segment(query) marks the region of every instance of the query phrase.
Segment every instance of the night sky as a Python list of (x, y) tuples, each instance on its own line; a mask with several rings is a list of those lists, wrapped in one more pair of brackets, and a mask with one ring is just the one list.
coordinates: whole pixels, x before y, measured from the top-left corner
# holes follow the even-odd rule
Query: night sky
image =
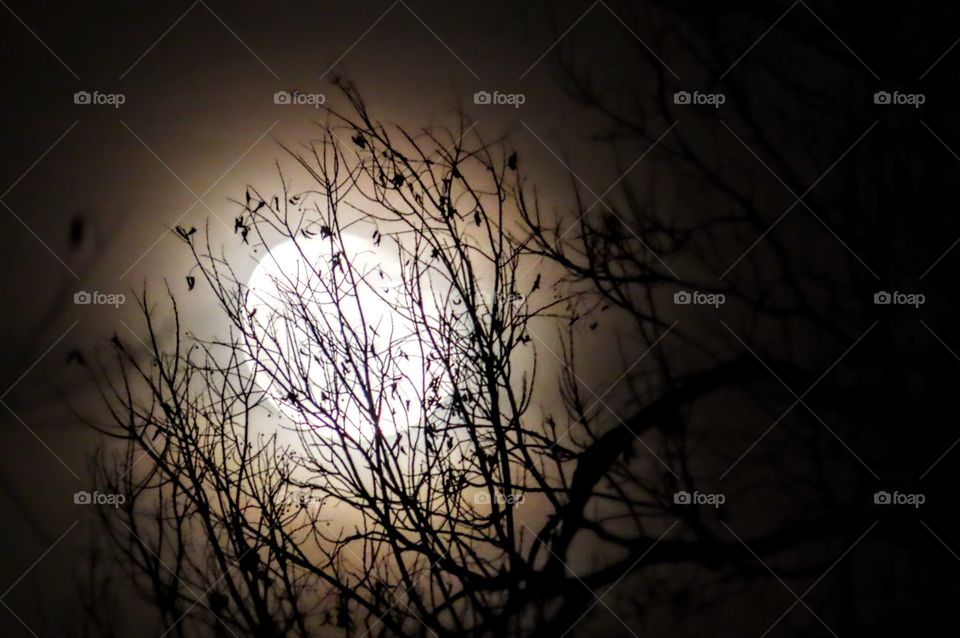
[[(283, 152), (317, 137), (324, 107), (349, 109), (333, 78), (348, 77), (377, 119), (415, 130), (456, 124), (463, 114), (485, 141), (502, 140), (518, 154), (524, 186), (546, 214), (608, 221), (662, 281), (631, 280), (638, 306), (591, 310), (576, 326), (577, 381), (602, 407), (594, 423), (601, 430), (623, 423), (665, 377), (738, 356), (762, 373), (684, 403), (629, 448), (652, 505), (616, 532), (667, 540), (626, 576), (580, 587), (592, 610), (566, 624), (572, 636), (805, 636), (910, 635), (935, 622), (957, 623), (951, 607), (960, 583), (960, 529), (954, 521), (960, 335), (954, 278), (960, 261), (958, 89), (960, 10), (948, 3), (881, 8), (872, 3), (534, 2), (351, 2), (41, 3), (0, 0), (4, 122), (0, 135), (0, 318), (0, 514), (0, 634), (7, 636), (159, 636), (167, 629), (147, 602), (126, 585), (102, 604), (119, 610), (115, 633), (98, 633), (76, 592), (90, 590), (90, 553), (101, 523), (73, 494), (97, 488), (90, 455), (109, 441), (85, 422), (106, 418), (85, 365), (116, 335), (130, 345), (143, 336), (143, 317), (134, 300), (146, 288), (156, 301), (168, 283), (190, 332), (210, 339), (228, 327), (204, 286), (187, 290), (194, 263), (173, 229), (195, 227), (224, 243), (240, 274), (248, 277), (264, 249), (238, 245), (232, 226), (247, 188), (276, 189)], [(561, 414), (562, 322), (539, 327), (541, 375), (531, 419)], [(623, 556), (586, 532), (567, 567), (577, 575)], [(696, 516), (668, 497), (688, 486), (726, 502), (700, 505)], [(691, 558), (672, 559), (673, 541), (700, 542)], [(551, 509), (539, 502), (525, 520), (542, 522)], [(92, 292), (125, 303), (76, 303)], [(316, 635), (355, 635), (336, 627)], [(668, 221), (659, 229), (645, 213)]]

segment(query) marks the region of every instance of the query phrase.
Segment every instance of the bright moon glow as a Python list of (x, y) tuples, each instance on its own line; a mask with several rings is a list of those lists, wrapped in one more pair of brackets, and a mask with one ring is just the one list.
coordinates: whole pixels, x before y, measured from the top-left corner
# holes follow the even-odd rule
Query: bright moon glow
[[(333, 422), (357, 440), (370, 441), (378, 428), (387, 437), (419, 421), (421, 410), (419, 399), (423, 388), (422, 352), (414, 322), (396, 308), (407, 308), (395, 246), (384, 242), (378, 247), (368, 239), (344, 234), (337, 244), (331, 244), (331, 237), (289, 240), (271, 249), (259, 262), (248, 282), (247, 312), (252, 312), (257, 339), (265, 348), (255, 355), (263, 369), (258, 372), (256, 381), (286, 417), (325, 436), (336, 436), (336, 430), (323, 426)], [(296, 391), (293, 397), (287, 395), (291, 386)], [(298, 403), (306, 395), (311, 400)]]

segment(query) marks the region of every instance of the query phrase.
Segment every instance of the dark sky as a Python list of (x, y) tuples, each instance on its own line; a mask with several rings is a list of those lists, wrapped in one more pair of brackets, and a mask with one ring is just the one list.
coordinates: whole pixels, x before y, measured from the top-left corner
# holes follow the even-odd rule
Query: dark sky
[[(129, 338), (138, 318), (132, 297), (146, 282), (157, 291), (165, 278), (182, 295), (189, 262), (170, 226), (229, 223), (246, 184), (273, 186), (280, 142), (294, 145), (311, 136), (316, 109), (274, 103), (274, 92), (295, 90), (339, 100), (329, 80), (344, 71), (382, 118), (416, 128), (449, 121), (461, 106), (489, 139), (510, 135), (548, 208), (569, 206), (571, 180), (599, 196), (618, 183), (655, 184), (648, 193), (679, 202), (692, 201), (701, 193), (681, 187), (668, 167), (638, 161), (650, 143), (627, 137), (611, 147), (592, 113), (563, 90), (558, 77), (557, 40), (582, 42), (578, 58), (615, 77), (632, 77), (621, 65), (649, 45), (663, 54), (667, 76), (679, 75), (676, 86), (699, 86), (685, 63), (626, 26), (604, 3), (486, 2), (472, 5), (430, 0), (339, 2), (54, 3), (0, 0), (0, 41), (4, 120), (0, 133), (0, 298), (3, 302), (0, 350), (0, 437), (0, 597), (43, 636), (59, 634), (75, 617), (72, 577), (93, 527), (70, 503), (73, 492), (89, 485), (88, 458), (96, 439), (64, 405), (89, 406), (90, 393), (81, 370), (65, 365), (69, 352), (119, 334)], [(953, 172), (938, 173), (929, 187), (900, 193), (891, 187), (901, 175), (925, 185), (925, 162), (951, 166), (956, 157), (955, 98), (950, 98), (960, 52), (952, 48), (960, 23), (943, 9), (874, 12), (872, 5), (831, 7), (829, 27), (799, 5), (781, 22), (789, 5), (758, 4), (745, 19), (718, 24), (708, 16), (697, 27), (723, 34), (732, 58), (743, 52), (757, 68), (770, 58), (791, 60), (798, 83), (810, 83), (818, 109), (788, 113), (796, 122), (773, 141), (796, 159), (802, 193), (875, 121), (881, 124), (822, 186), (850, 195), (876, 234), (852, 235), (836, 223), (827, 230), (799, 206), (780, 229), (794, 234), (786, 246), (827, 271), (856, 252), (853, 268), (873, 286), (907, 290), (938, 256), (947, 255), (924, 285), (950, 285), (960, 252), (943, 253), (960, 233), (953, 203), (937, 196)], [(685, 140), (729, 157), (730, 174), (762, 178), (755, 194), (772, 220), (796, 198), (713, 119), (708, 129), (692, 114), (681, 126)], [(926, 320), (945, 341), (918, 327), (896, 344), (891, 332), (872, 346), (879, 361), (884, 347), (898, 348), (898, 367), (934, 351), (950, 365), (959, 364), (942, 345), (960, 343), (948, 333), (951, 303), (931, 293)], [(884, 87), (923, 88), (930, 102), (922, 111), (878, 111), (871, 102), (836, 96), (842, 89), (868, 96)], [(620, 372), (606, 364), (621, 345), (609, 342), (586, 358), (587, 380), (600, 389)], [(822, 127), (807, 118), (834, 99), (852, 104), (849, 127)], [(126, 294), (127, 303), (118, 309), (73, 304), (77, 291)], [(524, 94), (523, 106), (473, 104), (476, 91)], [(885, 370), (869, 382), (911, 388), (924, 382)], [(83, 92), (122, 96), (123, 105), (74, 103), (74, 95)], [(815, 330), (789, 346), (815, 359), (821, 333)], [(953, 438), (940, 430), (920, 458), (935, 459)], [(11, 615), (0, 616), (0, 635), (28, 635)], [(756, 47), (756, 32), (740, 28), (751, 21), (777, 27)], [(203, 324), (211, 309), (198, 302), (188, 308), (188, 318)], [(883, 459), (897, 456), (896, 432), (887, 434)], [(78, 242), (71, 243), (71, 222), (83, 219)], [(799, 55), (794, 43), (808, 38), (817, 44)], [(738, 99), (763, 102), (763, 86)], [(899, 416), (910, 413), (909, 395), (895, 410)], [(955, 370), (936, 378), (944, 383), (957, 377)], [(679, 3), (679, 14), (702, 3)], [(755, 239), (745, 233), (738, 250)], [(732, 123), (746, 137), (744, 122)]]

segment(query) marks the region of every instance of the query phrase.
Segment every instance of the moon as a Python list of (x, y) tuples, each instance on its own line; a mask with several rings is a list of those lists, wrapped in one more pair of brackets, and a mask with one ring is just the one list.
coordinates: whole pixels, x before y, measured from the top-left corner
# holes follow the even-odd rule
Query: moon
[(396, 246), (346, 233), (285, 241), (271, 248), (259, 261), (248, 281), (247, 314), (253, 327), (249, 348), (256, 382), (282, 414), (301, 428), (311, 428), (327, 438), (346, 433), (358, 440), (369, 441), (379, 432), (388, 438), (419, 422), (423, 392), (425, 344), (417, 336), (417, 327), (403, 280)]

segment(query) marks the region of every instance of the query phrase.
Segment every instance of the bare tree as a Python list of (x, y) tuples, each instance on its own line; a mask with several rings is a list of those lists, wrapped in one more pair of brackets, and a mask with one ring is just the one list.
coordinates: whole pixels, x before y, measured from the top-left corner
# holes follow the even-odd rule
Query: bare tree
[[(896, 30), (896, 11), (861, 12), (834, 3), (712, 8), (696, 4), (610, 2), (608, 6), (626, 30), (614, 67), (595, 62), (597, 49), (610, 46), (608, 36), (575, 29), (558, 44), (559, 77), (569, 96), (601, 119), (596, 135), (620, 168), (618, 186), (601, 200), (574, 174), (575, 207), (559, 220), (523, 212), (531, 234), (527, 249), (565, 268), (567, 284), (632, 320), (633, 332), (652, 342), (675, 318), (668, 295), (679, 290), (725, 295), (723, 311), (687, 313), (657, 350), (664, 353), (653, 396), (670, 397), (672, 382), (690, 369), (720, 371), (740, 354), (764, 369), (758, 376), (747, 371), (719, 394), (708, 391), (688, 396), (672, 428), (654, 424), (651, 430), (667, 437), (665, 458), (686, 485), (727, 495), (720, 520), (682, 521), (698, 534), (704, 561), (688, 560), (690, 578), (637, 578), (636, 618), (652, 618), (662, 602), (665, 631), (700, 635), (707, 618), (734, 619), (740, 634), (768, 582), (777, 590), (785, 583), (805, 590), (813, 581), (821, 592), (808, 624), (838, 632), (916, 631), (896, 594), (870, 583), (914, 580), (911, 566), (931, 560), (925, 542), (957, 529), (943, 511), (929, 509), (924, 522), (871, 506), (878, 488), (941, 494), (943, 486), (930, 478), (956, 440), (939, 425), (950, 409), (944, 375), (923, 361), (951, 360), (941, 335), (914, 312), (889, 312), (874, 302), (877, 290), (927, 291), (926, 319), (947, 327), (955, 305), (936, 290), (953, 275), (945, 261), (953, 248), (940, 236), (942, 201), (951, 201), (956, 164), (949, 158), (956, 118), (938, 105), (921, 114), (877, 108), (873, 94), (879, 88), (921, 92), (934, 101), (956, 83), (939, 57), (956, 37), (942, 27), (948, 8), (924, 21), (930, 40), (920, 47), (891, 48), (877, 33)], [(908, 598), (929, 622), (944, 614), (934, 602), (955, 589), (953, 567), (933, 567)], [(724, 96), (723, 108), (691, 107), (677, 96), (696, 92)], [(732, 538), (753, 554), (752, 560), (726, 564), (720, 546)], [(627, 383), (626, 405), (648, 404), (651, 383)], [(558, 16), (556, 34), (562, 34), (572, 18)], [(903, 422), (923, 424), (903, 437)], [(758, 618), (758, 634), (773, 627)]]
[[(721, 589), (733, 576), (749, 597), (769, 577), (756, 556), (806, 557), (799, 548), (814, 541), (835, 547), (864, 530), (861, 507), (827, 507), (824, 494), (842, 498), (828, 475), (843, 464), (818, 452), (826, 433), (806, 420), (790, 432), (813, 451), (788, 472), (766, 473), (787, 491), (801, 475), (811, 489), (797, 498), (810, 506), (803, 516), (741, 539), (731, 533), (722, 510), (686, 507), (676, 494), (716, 488), (757, 431), (722, 427), (756, 412), (772, 423), (792, 389), (814, 385), (830, 361), (791, 359), (769, 340), (824, 334), (838, 355), (861, 335), (862, 307), (841, 324), (815, 295), (838, 299), (865, 286), (853, 261), (831, 282), (797, 262), (794, 245), (780, 244), (747, 257), (731, 278), (724, 276), (748, 229), (762, 233), (768, 226), (750, 181), (720, 171), (682, 134), (655, 150), (692, 183), (724, 198), (723, 214), (703, 217), (695, 205), (662, 209), (627, 180), (616, 193), (595, 203), (571, 175), (571, 206), (560, 216), (543, 210), (522, 161), (506, 142), (484, 140), (464, 118), (456, 128), (413, 132), (376, 121), (354, 88), (343, 82), (347, 110), (328, 109), (316, 139), (286, 153), (310, 184), (302, 187), (284, 170), (276, 193), (249, 188), (238, 200), (235, 244), (221, 249), (209, 232), (177, 228), (192, 257), (191, 294), (213, 294), (226, 324), (223, 335), (201, 338), (180, 326), (180, 303), (171, 293), (160, 310), (143, 294), (144, 344), (113, 338), (113, 354), (98, 361), (99, 386), (112, 417), (99, 427), (122, 445), (103, 448), (98, 482), (128, 497), (121, 510), (104, 510), (104, 523), (170, 635), (292, 635), (560, 635), (603, 606), (608, 590), (628, 578), (640, 596), (608, 620), (618, 633), (664, 608), (668, 614), (723, 601)], [(673, 120), (670, 82), (661, 65), (641, 51), (656, 86), (649, 112), (622, 111), (565, 57), (572, 93), (610, 119), (614, 151), (623, 139), (656, 142)], [(621, 322), (638, 357), (624, 361), (617, 391), (597, 394), (578, 375), (584, 335)], [(723, 325), (677, 324), (672, 293), (691, 288), (728, 296), (730, 313)], [(273, 275), (251, 286), (237, 251), (264, 250)], [(817, 150), (784, 178), (794, 191), (804, 192), (800, 175), (821, 158)], [(762, 444), (748, 462), (777, 468), (777, 449)], [(754, 494), (752, 482), (728, 480), (722, 489), (729, 499)], [(175, 339), (162, 339), (153, 327), (164, 312), (176, 318)], [(818, 577), (828, 559), (777, 572)], [(666, 583), (665, 566), (700, 580), (695, 596), (688, 581)], [(845, 388), (822, 383), (831, 400)], [(753, 125), (748, 111), (734, 125)], [(720, 440), (733, 431), (737, 446)]]
[[(269, 294), (250, 289), (224, 256), (195, 239), (193, 229), (178, 229), (231, 326), (228, 337), (210, 340), (189, 337), (180, 329), (178, 303), (170, 296), (178, 336), (169, 349), (157, 336), (149, 300), (141, 297), (151, 361), (142, 364), (132, 352), (140, 346), (113, 339), (116, 357), (102, 367), (101, 387), (113, 418), (104, 431), (126, 442), (122, 459), (102, 455), (100, 482), (129, 497), (119, 518), (108, 514), (105, 522), (145, 582), (164, 622), (180, 633), (195, 622), (250, 635), (306, 635), (323, 625), (339, 626), (351, 634), (418, 635), (426, 631), (468, 633), (499, 625), (517, 630), (531, 619), (511, 612), (529, 603), (523, 582), (544, 550), (515, 510), (528, 496), (556, 512), (570, 471), (570, 452), (556, 445), (558, 425), (526, 420), (536, 379), (536, 353), (529, 326), (535, 319), (555, 316), (565, 299), (519, 288), (523, 243), (510, 236), (511, 217), (522, 199), (514, 159), (469, 133), (466, 121), (455, 135), (427, 130), (417, 136), (373, 122), (356, 93), (348, 87), (352, 118), (332, 112), (320, 138), (291, 155), (312, 178), (311, 188), (269, 196), (248, 190), (235, 226), (242, 243), (270, 247), (286, 240), (299, 254), (297, 271), (272, 277)], [(393, 254), (397, 272), (357, 254), (350, 242), (362, 230), (370, 248)], [(270, 419), (297, 441), (264, 432), (255, 422)], [(374, 316), (379, 304), (388, 304), (391, 316)]]

